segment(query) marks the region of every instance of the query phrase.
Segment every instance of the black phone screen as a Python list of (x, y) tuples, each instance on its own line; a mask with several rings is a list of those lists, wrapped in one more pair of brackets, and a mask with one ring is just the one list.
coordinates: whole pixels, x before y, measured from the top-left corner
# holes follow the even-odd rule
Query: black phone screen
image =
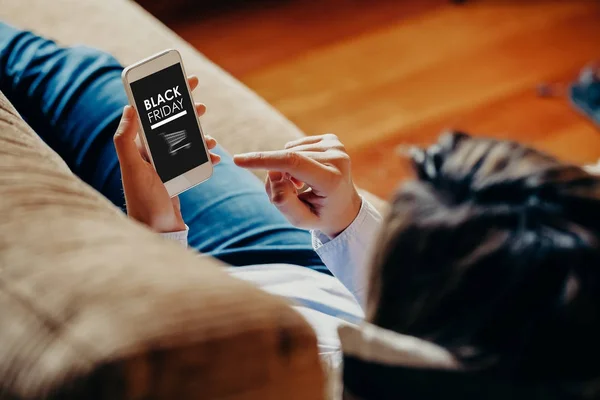
[(177, 63), (134, 82), (130, 83), (131, 89), (142, 124), (148, 146), (158, 174), (164, 183), (201, 165), (208, 161), (197, 119), (194, 104), (188, 92), (181, 64)]

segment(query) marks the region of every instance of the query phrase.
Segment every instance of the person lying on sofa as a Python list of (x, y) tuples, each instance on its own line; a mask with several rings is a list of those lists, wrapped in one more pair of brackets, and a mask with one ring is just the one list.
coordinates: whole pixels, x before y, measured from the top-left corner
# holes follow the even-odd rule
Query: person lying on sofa
[[(272, 293), (292, 299), (300, 311), (314, 327), (323, 353), (339, 350), (336, 330), (341, 321), (360, 322), (363, 318), (381, 328), (423, 339), (447, 351), (455, 368), (485, 368), (511, 376), (598, 377), (594, 365), (600, 351), (596, 343), (600, 332), (597, 263), (599, 262), (600, 180), (577, 166), (565, 165), (550, 157), (514, 143), (473, 138), (460, 134), (445, 136), (427, 151), (414, 150), (413, 159), (418, 179), (404, 184), (392, 201), (390, 214), (382, 225), (379, 213), (358, 194), (351, 178), (350, 161), (343, 146), (334, 135), (307, 137), (290, 143), (281, 151), (244, 154), (234, 158), (242, 168), (267, 168), (270, 172), (265, 187), (248, 171), (234, 165), (234, 160), (210, 138), (207, 140), (217, 164), (213, 178), (171, 200), (151, 165), (145, 159), (134, 138), (138, 134), (134, 110), (128, 107), (120, 76), (122, 68), (109, 54), (84, 47), (62, 48), (51, 41), (0, 23), (0, 88), (45, 141), (62, 156), (75, 173), (128, 213), (129, 216), (168, 237), (232, 265), (227, 271)], [(376, 241), (377, 247), (369, 259), (370, 245)], [(310, 188), (300, 193), (300, 185)]]
[[(231, 156), (211, 138), (206, 137), (215, 165), (214, 174), (209, 180), (171, 200), (155, 172), (141, 156), (132, 140), (136, 135), (135, 119), (128, 102), (121, 78), (122, 66), (110, 54), (87, 47), (64, 48), (47, 39), (0, 22), (0, 89), (29, 124), (51, 148), (63, 158), (73, 172), (133, 218), (168, 237), (180, 240), (199, 252), (216, 258), (231, 266), (228, 270), (232, 275), (252, 282), (271, 293), (289, 298), (297, 304), (296, 309), (312, 324), (319, 338), (319, 347), (322, 354), (339, 350), (339, 340), (336, 329), (340, 320), (359, 322), (365, 317), (354, 296), (332, 275), (332, 271), (362, 298), (364, 291), (361, 266), (366, 265), (365, 249), (378, 230), (380, 218), (376, 210), (361, 199), (351, 181), (349, 167), (337, 173), (338, 179), (327, 184), (327, 209), (320, 225), (323, 231), (310, 232), (292, 225), (265, 194), (264, 185), (254, 174), (235, 165)], [(349, 165), (338, 141), (332, 136), (326, 136), (321, 143), (341, 149), (333, 157)], [(197, 103), (198, 116), (205, 112), (205, 106)], [(199, 83), (193, 76), (189, 81), (192, 89)], [(274, 173), (270, 184), (277, 185)], [(328, 238), (345, 231), (333, 240)]]

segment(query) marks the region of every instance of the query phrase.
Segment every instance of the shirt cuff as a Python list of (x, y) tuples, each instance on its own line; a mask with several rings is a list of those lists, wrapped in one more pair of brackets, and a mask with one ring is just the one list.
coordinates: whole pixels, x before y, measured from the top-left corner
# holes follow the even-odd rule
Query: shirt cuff
[(164, 238), (178, 242), (183, 246), (186, 247), (188, 246), (187, 238), (188, 238), (189, 227), (186, 224), (186, 229), (181, 231), (171, 232), (160, 233), (160, 235)]
[(355, 237), (357, 233), (360, 233), (361, 227), (370, 212), (369, 207), (373, 207), (361, 196), (361, 207), (358, 214), (354, 220), (344, 231), (334, 238), (332, 238), (319, 230), (311, 230), (313, 249), (318, 253), (326, 248), (332, 247), (338, 244), (347, 243), (349, 238)]
[(381, 225), (381, 215), (369, 202), (363, 199), (359, 213), (353, 222), (339, 235), (332, 239), (321, 231), (311, 231), (313, 248), (327, 267), (354, 296), (363, 307), (366, 296), (368, 262), (372, 245)]

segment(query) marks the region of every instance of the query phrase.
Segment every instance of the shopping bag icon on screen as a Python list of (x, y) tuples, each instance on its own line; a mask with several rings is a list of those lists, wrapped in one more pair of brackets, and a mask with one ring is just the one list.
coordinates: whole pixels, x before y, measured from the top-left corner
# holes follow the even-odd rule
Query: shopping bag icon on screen
[(175, 155), (179, 150), (192, 147), (187, 138), (186, 130), (181, 130), (176, 132), (168, 133), (161, 133), (166, 142), (169, 147), (169, 155)]

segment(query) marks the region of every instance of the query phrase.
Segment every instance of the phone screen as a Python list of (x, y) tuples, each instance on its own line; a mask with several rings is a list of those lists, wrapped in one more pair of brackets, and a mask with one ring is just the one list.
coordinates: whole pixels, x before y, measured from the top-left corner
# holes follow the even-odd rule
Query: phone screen
[(158, 174), (164, 183), (201, 165), (208, 161), (198, 123), (194, 105), (186, 86), (186, 80), (181, 65), (177, 63), (134, 82), (130, 83), (131, 89), (142, 124), (148, 146)]

